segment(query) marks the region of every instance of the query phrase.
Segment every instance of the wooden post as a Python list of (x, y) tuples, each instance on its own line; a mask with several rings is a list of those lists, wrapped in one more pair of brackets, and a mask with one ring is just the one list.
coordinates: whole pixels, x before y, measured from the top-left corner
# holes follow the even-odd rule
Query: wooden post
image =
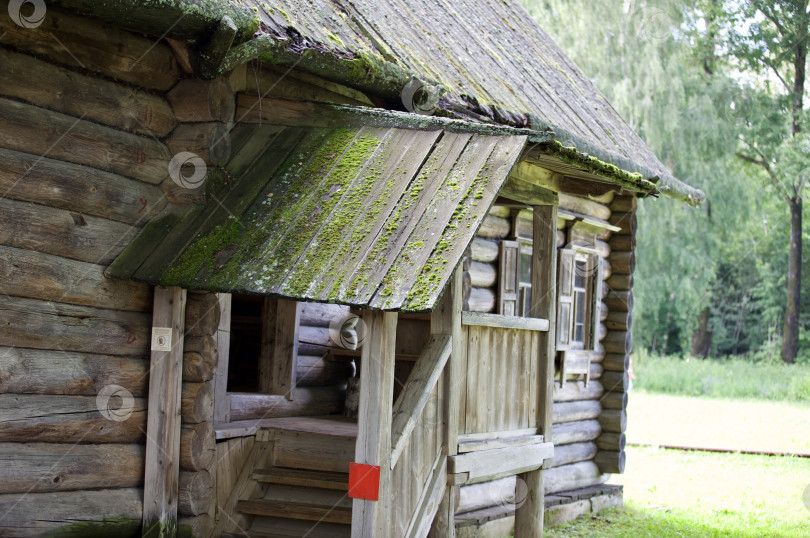
[[(431, 334), (450, 334), (452, 338), (452, 351), (444, 370), (444, 382), (442, 388), (442, 399), (444, 419), (444, 448), (446, 456), (452, 456), (458, 454), (458, 444), (460, 404), (460, 385), (466, 373), (460, 371), (461, 362), (457, 357), (463, 350), (461, 318), (461, 307), (463, 291), (463, 267), (459, 266), (445, 289), (442, 297), (431, 315)], [(428, 536), (445, 538), (455, 536), (454, 516), (456, 508), (456, 486), (447, 486)]]
[[(153, 341), (151, 354), (144, 484), (143, 535), (151, 538), (174, 537), (176, 533), (179, 486), (182, 365), (186, 291), (178, 287), (156, 287), (154, 295), (153, 326)], [(171, 329), (170, 334), (163, 336), (168, 339), (169, 350), (155, 350), (161, 346), (156, 344), (155, 329)]]
[(214, 423), (221, 423), (230, 422), (230, 399), (227, 393), (227, 385), (229, 358), (232, 296), (226, 293), (218, 293), (217, 297), (219, 301), (220, 309), (219, 325), (216, 334), (216, 340), (218, 355), (218, 361), (213, 381), (214, 389)]
[[(538, 406), (537, 425), (546, 442), (552, 442), (554, 370), (556, 324), (556, 243), (557, 207), (552, 205), (534, 207), (533, 225), (532, 302), (530, 313), (532, 317), (545, 318), (549, 320), (549, 331), (540, 333), (538, 365)], [(543, 536), (544, 508), (544, 470), (552, 461), (548, 458), (540, 469), (518, 475), (525, 483), (527, 489), (525, 502), (515, 510), (515, 538), (531, 537), (535, 538)]]
[(380, 466), (379, 501), (353, 499), (353, 506), (351, 534), (353, 538), (382, 538), (390, 535), (390, 524), (389, 517), (391, 501), (390, 468), (394, 371), (397, 313), (366, 311), (363, 316), (368, 335), (362, 348), (360, 371), (360, 395), (355, 462)]
[(298, 346), (299, 335), (298, 331), (301, 308), (301, 303), (291, 300), (267, 298), (263, 302), (262, 317), (262, 338), (261, 355), (259, 365), (259, 391), (266, 394), (283, 395), (289, 400), (293, 400), (296, 382)]

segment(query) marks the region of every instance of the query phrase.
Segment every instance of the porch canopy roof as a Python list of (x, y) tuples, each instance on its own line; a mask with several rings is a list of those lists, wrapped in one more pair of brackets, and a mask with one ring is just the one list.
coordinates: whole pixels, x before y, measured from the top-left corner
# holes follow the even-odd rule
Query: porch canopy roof
[(223, 292), (241, 292), (389, 310), (430, 311), (524, 147), (527, 136), (479, 134), (438, 130), (410, 130), (393, 127), (354, 127), (335, 129), (244, 125), (234, 132), (232, 157), (226, 167), (239, 183), (225, 188), (206, 205), (182, 215), (170, 215), (149, 224), (108, 270), (109, 275), (156, 284)]

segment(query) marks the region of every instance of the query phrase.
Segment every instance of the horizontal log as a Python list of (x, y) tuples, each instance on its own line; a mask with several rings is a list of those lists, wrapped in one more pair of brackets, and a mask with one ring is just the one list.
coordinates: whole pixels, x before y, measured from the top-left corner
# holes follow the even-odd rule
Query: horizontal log
[(209, 472), (205, 470), (195, 472), (183, 471), (179, 472), (179, 486), (177, 510), (178, 515), (183, 516), (197, 516), (208, 512), (212, 502), (214, 494), (214, 482)]
[(602, 229), (595, 234), (595, 239), (603, 241), (608, 242), (613, 233), (613, 231), (608, 229)]
[(0, 275), (3, 275), (2, 287), (3, 293), (14, 296), (35, 299), (56, 301), (74, 304), (140, 312), (152, 311), (152, 287), (142, 283), (105, 277), (103, 266), (33, 251), (0, 245)]
[(62, 395), (66, 394), (96, 396), (104, 386), (113, 384), (120, 385), (136, 397), (146, 396), (149, 364), (144, 358), (101, 355), (56, 350), (52, 351), (14, 347), (0, 347), (0, 393), (27, 394)]
[(194, 517), (179, 517), (177, 523), (177, 538), (191, 538), (206, 537), (210, 535), (216, 525), (214, 521), (208, 514), (205, 514)]
[(489, 213), (484, 219), (477, 233), (478, 236), (490, 239), (501, 239), (508, 236), (511, 228), (509, 219), (507, 218), (494, 216)]
[(555, 446), (573, 443), (591, 441), (597, 438), (601, 432), (601, 428), (598, 420), (583, 420), (583, 421), (555, 424), (552, 428), (552, 440)]
[(608, 280), (613, 273), (613, 268), (611, 263), (608, 258), (599, 258), (600, 263), (601, 275), (602, 280)]
[(609, 223), (620, 228), (615, 234), (633, 235), (636, 233), (637, 227), (637, 218), (635, 213), (615, 213), (610, 216)]
[(622, 252), (618, 251), (614, 251), (609, 258), (613, 273), (618, 274), (633, 274), (635, 267), (635, 255), (634, 251), (626, 251)]
[(610, 287), (605, 285), (601, 285), (603, 286), (600, 286), (600, 298), (603, 302), (611, 290)]
[(296, 392), (295, 400), (291, 401), (282, 395), (267, 395), (243, 393), (231, 393), (231, 421), (292, 416), (304, 416), (323, 415), (340, 413), (343, 407), (344, 391), (337, 388), (299, 388)]
[(603, 366), (605, 370), (623, 372), (629, 368), (630, 357), (629, 354), (607, 354), (603, 362)]
[(472, 260), (486, 263), (493, 262), (498, 259), (499, 251), (498, 243), (497, 242), (476, 236), (471, 243), (471, 252)]
[(208, 357), (217, 357), (218, 353), (217, 342), (213, 336), (200, 336), (186, 335), (184, 338), (184, 353), (198, 353), (201, 355)]
[(34, 251), (95, 264), (108, 265), (136, 236), (138, 229), (129, 225), (101, 218), (35, 204), (0, 198), (0, 244), (12, 247)]
[(172, 133), (167, 142), (168, 149), (174, 155), (183, 152), (191, 152), (204, 161), (207, 165), (224, 165), (230, 155), (231, 149), (231, 141), (229, 131), (225, 124), (217, 122), (209, 123), (194, 123), (180, 124)]
[(355, 374), (353, 363), (345, 361), (337, 361), (327, 360), (322, 357), (316, 356), (299, 355), (297, 359), (297, 371), (296, 386), (303, 387), (331, 386), (345, 384), (348, 378)]
[(609, 312), (609, 310), (607, 306), (604, 302), (600, 302), (599, 314), (599, 318), (601, 322), (603, 322), (607, 319)]
[[(342, 335), (337, 336), (337, 328), (315, 327), (301, 325), (299, 328), (299, 342), (312, 345), (316, 345), (326, 347), (345, 347), (352, 349), (357, 342), (357, 332), (353, 329), (343, 331)], [(340, 339), (341, 345), (335, 342), (336, 337)]]
[(142, 224), (160, 213), (167, 205), (160, 188), (142, 182), (86, 166), (55, 160), (47, 157), (0, 148), (0, 191), (7, 198), (37, 203), (130, 224)]
[(511, 208), (507, 206), (503, 205), (493, 205), (489, 210), (488, 214), (496, 217), (502, 217), (506, 218), (510, 217), (511, 213)]
[(226, 123), (233, 120), (235, 108), (235, 96), (227, 79), (219, 78), (211, 80), (193, 79), (180, 80), (167, 94), (167, 98), (179, 122), (219, 122)]
[(314, 303), (303, 303), (301, 308), (300, 321), (300, 326), (328, 327), (332, 324), (344, 319), (350, 315), (349, 308), (345, 306), (341, 305)]
[(0, 43), (45, 57), (57, 63), (93, 71), (143, 87), (165, 91), (174, 85), (179, 75), (178, 66), (171, 51), (165, 44), (150, 37), (139, 36), (121, 29), (118, 25), (101, 24), (88, 17), (68, 14), (49, 8), (41, 25), (37, 29), (24, 28), (17, 25), (7, 16), (0, 20)]
[[(28, 55), (16, 53), (6, 49), (0, 49), (0, 62), (4, 67), (4, 83), (0, 89), (0, 95), (27, 101), (35, 105), (117, 128), (150, 136), (163, 137), (173, 129), (176, 123), (175, 116), (168, 102), (157, 95), (97, 77), (89, 76), (48, 63)], [(32, 83), (32, 81), (47, 81), (47, 84)]]
[(214, 335), (219, 327), (220, 317), (220, 310), (219, 301), (216, 294), (207, 292), (188, 292), (187, 299), (185, 317), (185, 331), (186, 335), (200, 336), (207, 336)]
[(605, 371), (600, 381), (603, 385), (606, 392), (627, 392), (629, 384), (629, 378), (627, 372)]
[(495, 311), (495, 292), (489, 288), (483, 288), (473, 287), (469, 299), (469, 310), (473, 312), (482, 312), (487, 313)]
[[(120, 397), (112, 397), (105, 403), (92, 396), (39, 395), (35, 394), (0, 394), (0, 442), (90, 443), (141, 443), (145, 440), (146, 418), (146, 400), (142, 398), (132, 398), (127, 394), (125, 403)], [(99, 404), (104, 405), (103, 411), (110, 410), (112, 419), (106, 417), (100, 412)]]
[(632, 336), (630, 331), (609, 331), (606, 337), (601, 341), (604, 346), (607, 353), (616, 354), (627, 354), (631, 352), (632, 348)]
[(592, 400), (600, 398), (603, 392), (603, 388), (600, 381), (596, 381), (590, 382), (586, 388), (583, 381), (567, 381), (562, 389), (555, 384), (553, 395), (554, 402), (585, 400)]
[(556, 247), (558, 248), (563, 247), (566, 243), (566, 235), (564, 231), (559, 229), (558, 229), (556, 233)]
[(593, 459), (597, 452), (597, 447), (595, 443), (591, 442), (583, 442), (579, 443), (575, 443), (559, 446), (555, 446), (555, 452), (549, 467), (552, 468)]
[(601, 379), (603, 372), (603, 366), (599, 363), (591, 362), (589, 366), (589, 376), (590, 380), (596, 380)]
[(210, 469), (216, 454), (216, 435), (211, 422), (204, 422), (194, 425), (188, 424), (183, 425), (181, 430), (180, 445), (180, 469), (186, 471), (197, 471)]
[(606, 205), (584, 198), (562, 193), (559, 196), (559, 208), (603, 220), (608, 220), (611, 215), (611, 211)]
[(628, 392), (619, 392), (611, 391), (604, 394), (601, 400), (602, 406), (605, 409), (614, 409), (627, 410)]
[(583, 401), (561, 402), (553, 404), (553, 424), (559, 423), (573, 422), (597, 418), (601, 412), (602, 408), (599, 401), (595, 400), (581, 400)]
[(608, 332), (607, 328), (604, 323), (599, 323), (597, 326), (597, 333), (596, 335), (597, 341), (602, 342), (605, 338), (606, 337)]
[(620, 474), (624, 472), (625, 466), (625, 451), (606, 451), (600, 450), (594, 459), (594, 461), (602, 473)]
[(608, 243), (612, 251), (635, 251), (636, 243), (635, 235), (629, 234), (613, 234)]
[(144, 460), (144, 446), (137, 444), (104, 444), (10, 443), (0, 443), (0, 493), (25, 493), (135, 487), (143, 484)]
[(594, 249), (596, 250), (600, 257), (604, 258), (608, 258), (611, 253), (611, 248), (608, 242), (602, 240), (596, 239), (594, 242)]
[(628, 291), (632, 290), (634, 280), (633, 275), (617, 274), (612, 274), (608, 280), (607, 279), (608, 288), (613, 290), (620, 291)]
[(625, 196), (615, 196), (610, 205), (610, 209), (614, 212), (620, 213), (633, 212), (636, 210), (638, 202), (637, 197), (624, 195)]
[(596, 349), (592, 351), (590, 355), (590, 359), (592, 363), (598, 363), (603, 361), (606, 353), (604, 347), (601, 342), (597, 342)]
[(567, 491), (583, 488), (603, 483), (607, 480), (607, 476), (603, 475), (592, 461), (580, 462), (549, 469), (544, 472), (544, 489), (546, 495), (558, 492)]
[(0, 114), (5, 120), (0, 126), (0, 147), (33, 154), (46, 155), (50, 158), (88, 166), (153, 184), (159, 184), (168, 174), (168, 166), (171, 156), (167, 147), (152, 138), (128, 133), (70, 116), (0, 97)]
[(622, 291), (610, 290), (603, 300), (611, 311), (621, 311), (628, 312), (632, 311), (633, 305), (633, 295), (632, 291)]
[(516, 478), (514, 475), (495, 480), (462, 486), (458, 488), (458, 500), (456, 504), (456, 514), (460, 514), (491, 507), (507, 508), (515, 504), (516, 484)]
[[(48, 493), (10, 494), (0, 495), (0, 514), (4, 514), (0, 522), (0, 536), (17, 538), (52, 535), (59, 536), (92, 536), (116, 538), (130, 538), (139, 534), (142, 521), (143, 493), (139, 487)], [(65, 527), (76, 529), (76, 533), (67, 533)]]
[(624, 451), (626, 444), (626, 436), (624, 433), (604, 432), (596, 439), (596, 444), (600, 450), (611, 451)]
[(0, 295), (0, 322), (5, 328), (0, 333), (0, 345), (33, 348), (117, 355), (146, 355), (149, 349), (151, 334), (151, 316), (145, 313), (127, 312), (4, 296)]
[(211, 421), (213, 417), (213, 385), (209, 382), (203, 383), (183, 383), (181, 395), (181, 412), (182, 422), (186, 424), (197, 424), (203, 422)]
[(213, 378), (216, 368), (218, 360), (217, 353), (208, 354), (204, 354), (197, 352), (186, 352), (183, 354), (182, 367), (182, 380), (185, 382), (200, 383), (209, 381)]
[(609, 330), (618, 331), (629, 331), (632, 326), (632, 312), (611, 311), (613, 312), (609, 312), (605, 320), (605, 325)]
[(486, 288), (494, 285), (497, 280), (497, 269), (493, 264), (473, 261), (469, 270), (472, 286)]
[(626, 429), (627, 423), (627, 415), (626, 411), (615, 409), (604, 409), (598, 420), (603, 432), (623, 433)]

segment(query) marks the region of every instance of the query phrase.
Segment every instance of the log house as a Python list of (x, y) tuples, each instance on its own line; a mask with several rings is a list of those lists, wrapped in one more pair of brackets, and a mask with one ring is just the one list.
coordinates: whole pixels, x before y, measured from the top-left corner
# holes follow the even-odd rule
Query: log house
[(464, 0), (453, 9), (420, 0), (333, 2), (167, 0), (160, 3), (60, 1), (0, 2), (0, 304), (0, 534), (6, 536), (497, 536), (538, 537), (547, 525), (621, 503), (621, 488), (603, 484), (610, 473), (623, 473), (637, 203), (660, 194), (697, 205), (704, 194), (676, 180), (535, 22), (512, 1)]

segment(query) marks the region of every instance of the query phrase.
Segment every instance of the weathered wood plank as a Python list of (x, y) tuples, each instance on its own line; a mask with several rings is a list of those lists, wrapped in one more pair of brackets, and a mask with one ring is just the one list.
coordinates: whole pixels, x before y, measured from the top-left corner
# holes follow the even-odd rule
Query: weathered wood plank
[(462, 324), (482, 326), (505, 329), (517, 329), (535, 331), (549, 331), (549, 319), (530, 318), (473, 312), (464, 312), (462, 315)]
[(301, 303), (296, 301), (281, 299), (265, 298), (262, 308), (262, 318), (263, 328), (262, 332), (261, 353), (259, 363), (259, 392), (275, 395), (283, 395), (289, 400), (294, 400), (297, 372), (297, 365)]
[(143, 483), (144, 447), (138, 444), (92, 444), (30, 443), (0, 443), (0, 493), (26, 493), (136, 487)]
[[(0, 43), (47, 57), (53, 62), (98, 72), (143, 87), (166, 91), (178, 80), (178, 66), (170, 49), (163, 43), (127, 32), (113, 25), (100, 24), (87, 17), (72, 15), (52, 9), (48, 9), (43, 23), (36, 29), (19, 27), (8, 16), (0, 20)], [(98, 51), (107, 51), (104, 55)]]
[(78, 396), (19, 394), (0, 394), (0, 442), (95, 443), (143, 443), (146, 423), (146, 400), (142, 398), (132, 398), (125, 394), (126, 399), (119, 398), (117, 403), (111, 398), (106, 404), (112, 412), (109, 419), (99, 411), (99, 402), (96, 396)]
[(176, 287), (168, 288), (158, 286), (155, 290), (155, 304), (152, 323), (153, 328), (171, 329), (166, 338), (169, 350), (151, 350), (150, 375), (144, 486), (143, 535), (153, 537), (173, 536), (176, 530), (178, 498), (178, 481), (180, 461), (182, 364), (186, 290)]
[(57, 300), (64, 303), (140, 312), (145, 312), (151, 309), (152, 299), (152, 288), (146, 284), (104, 277), (104, 266), (69, 259), (33, 251), (0, 245), (0, 272), (3, 276), (0, 289), (5, 294), (21, 297), (44, 300)]
[(448, 464), (448, 473), (469, 473), (469, 480), (478, 480), (504, 473), (517, 474), (540, 468), (544, 460), (553, 456), (553, 446), (549, 443), (537, 443), (532, 444), (481, 451), (470, 452), (450, 457)]
[(0, 198), (0, 244), (30, 250), (96, 264), (108, 264), (132, 241), (137, 233), (137, 228), (118, 222), (40, 205)]
[(0, 128), (0, 146), (12, 150), (33, 153), (51, 158), (88, 166), (157, 185), (168, 176), (168, 166), (171, 155), (167, 147), (154, 139), (124, 132), (87, 121), (0, 97), (0, 114), (5, 119)]
[(0, 190), (4, 197), (47, 205), (134, 225), (145, 223), (166, 208), (166, 202), (160, 189), (146, 183), (94, 168), (12, 150), (0, 148)]
[(127, 312), (5, 296), (0, 294), (0, 322), (5, 328), (0, 334), (0, 345), (55, 350), (73, 351), (102, 354), (139, 356), (148, 353), (150, 339), (149, 316), (143, 313)]

